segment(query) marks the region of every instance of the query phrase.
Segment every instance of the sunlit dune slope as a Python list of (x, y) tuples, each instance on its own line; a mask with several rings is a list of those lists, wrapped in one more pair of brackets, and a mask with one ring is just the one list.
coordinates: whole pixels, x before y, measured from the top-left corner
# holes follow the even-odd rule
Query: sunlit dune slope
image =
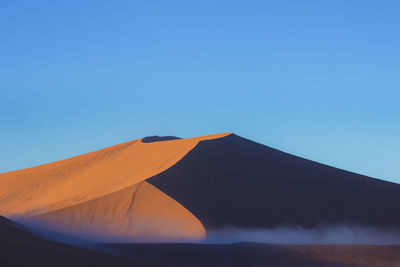
[(229, 227), (253, 229), (262, 229), (283, 226), (300, 226), (308, 228), (337, 224), (371, 226), (375, 227), (400, 229), (400, 214), (398, 206), (400, 202), (400, 185), (360, 175), (324, 165), (285, 153), (232, 134), (222, 138), (202, 141), (181, 160), (167, 170), (146, 180), (186, 207), (200, 220), (207, 230), (213, 230)]
[(149, 242), (196, 241), (203, 240), (205, 236), (205, 231), (203, 226), (191, 213), (178, 203), (153, 186), (144, 181), (135, 185), (93, 200), (80, 204), (32, 217), (30, 220), (47, 229), (100, 242), (127, 242), (132, 241), (139, 242)]
[[(178, 225), (184, 234), (191, 231), (191, 236), (197, 238), (204, 233), (199, 221), (178, 203), (154, 187), (146, 184), (137, 191), (138, 184), (172, 166), (197, 145), (198, 141), (223, 137), (228, 133), (184, 139), (168, 140), (157, 142), (143, 143), (140, 139), (64, 160), (31, 168), (0, 174), (0, 214), (17, 219), (39, 218), (42, 223), (48, 221), (50, 226), (58, 224), (57, 217), (65, 227), (71, 227), (78, 232), (84, 227), (89, 228), (92, 224), (95, 230), (99, 230), (98, 225), (103, 225), (105, 233), (110, 233), (110, 226), (120, 228), (111, 232), (121, 236), (126, 231), (140, 232), (140, 221), (148, 222), (146, 232), (158, 233), (167, 228), (160, 223), (163, 217), (168, 216), (165, 220), (170, 221), (175, 216)], [(126, 217), (122, 216), (123, 211), (121, 207), (132, 202), (132, 194), (140, 196), (135, 198), (133, 210), (126, 211)], [(132, 221), (133, 215), (142, 217)], [(166, 238), (168, 234), (160, 236)]]
[(54, 242), (46, 240), (31, 233), (19, 225), (0, 216), (0, 266), (9, 267), (13, 266), (17, 267), (26, 266), (31, 266), (52, 267), (56, 266), (67, 267), (74, 266), (78, 267), (99, 266), (144, 266), (164, 266), (164, 265), (149, 263), (145, 261), (133, 259), (129, 259), (92, 250)]

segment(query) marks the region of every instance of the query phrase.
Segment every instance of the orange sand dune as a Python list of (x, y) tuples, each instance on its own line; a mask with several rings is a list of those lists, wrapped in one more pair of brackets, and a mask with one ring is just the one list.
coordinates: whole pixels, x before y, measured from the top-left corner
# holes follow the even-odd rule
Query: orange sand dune
[[(153, 226), (148, 226), (147, 233), (152, 231), (155, 233), (164, 231), (159, 220), (154, 218), (175, 215), (178, 221), (184, 218), (192, 223), (178, 223), (184, 233), (188, 229), (193, 230), (193, 235), (197, 238), (203, 234), (204, 229), (199, 226), (199, 221), (178, 203), (157, 189), (147, 184), (138, 191), (134, 189), (141, 182), (169, 168), (183, 157), (201, 141), (223, 137), (229, 135), (229, 133), (220, 134), (191, 138), (149, 143), (144, 143), (139, 139), (75, 157), (26, 169), (0, 174), (0, 215), (16, 218), (25, 218), (34, 216), (43, 220), (48, 220), (54, 224), (59, 222), (54, 218), (62, 218), (64, 226), (74, 225), (73, 229), (79, 231), (83, 230), (76, 219), (67, 220), (70, 218), (79, 218), (97, 221), (105, 213), (110, 216), (105, 216), (102, 229), (110, 230), (110, 225), (121, 226), (117, 233), (121, 235), (125, 231), (139, 231), (140, 226), (130, 226), (135, 222), (130, 222), (132, 215), (140, 215), (142, 221), (151, 221)], [(139, 203), (127, 218), (122, 216), (121, 201), (126, 205), (130, 198), (129, 194), (137, 191), (140, 196), (135, 202)], [(146, 197), (155, 196), (163, 201), (151, 200), (146, 202)], [(103, 200), (111, 198), (107, 205)], [(124, 195), (118, 196), (118, 192)], [(68, 214), (65, 218), (62, 214)]]

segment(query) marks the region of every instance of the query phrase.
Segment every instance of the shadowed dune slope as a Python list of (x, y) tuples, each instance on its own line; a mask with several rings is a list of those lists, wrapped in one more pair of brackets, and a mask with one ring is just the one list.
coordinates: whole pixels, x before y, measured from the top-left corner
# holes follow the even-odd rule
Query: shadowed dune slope
[(311, 228), (326, 224), (349, 224), (400, 229), (400, 214), (398, 207), (400, 200), (400, 185), (360, 175), (331, 167), (291, 155), (248, 140), (232, 134), (219, 139), (202, 141), (181, 160), (169, 169), (147, 180), (149, 182), (176, 200), (192, 212), (203, 224), (208, 231), (227, 227), (250, 228), (267, 228), (285, 225), (295, 225)]
[(204, 230), (201, 224), (190, 212), (177, 202), (153, 186), (146, 183), (137, 190), (138, 186), (146, 179), (165, 170), (173, 165), (197, 145), (198, 141), (222, 137), (228, 134), (213, 135), (184, 139), (164, 140), (160, 142), (143, 143), (140, 139), (60, 161), (22, 170), (0, 174), (0, 214), (22, 222), (33, 220), (49, 227), (48, 230), (62, 230), (61, 227), (76, 232), (90, 234), (96, 231), (103, 233), (104, 237), (110, 234), (114, 234), (119, 237), (128, 236), (132, 238), (133, 234), (149, 234), (153, 239), (157, 233), (161, 240), (178, 233), (169, 229), (168, 225), (174, 224), (181, 234), (177, 238), (192, 238), (197, 239), (204, 235)]
[(148, 263), (142, 260), (130, 259), (124, 257), (113, 255), (78, 247), (53, 242), (43, 239), (28, 232), (22, 227), (0, 216), (0, 266), (5, 266), (9, 267), (14, 266), (18, 267), (25, 266), (63, 266), (67, 267), (74, 266), (80, 267), (95, 266), (128, 266), (132, 267), (149, 266), (164, 266), (162, 265)]

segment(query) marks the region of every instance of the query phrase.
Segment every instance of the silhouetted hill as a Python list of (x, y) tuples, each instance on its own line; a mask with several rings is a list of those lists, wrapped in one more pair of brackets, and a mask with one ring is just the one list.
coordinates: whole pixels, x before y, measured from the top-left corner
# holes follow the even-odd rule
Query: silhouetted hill
[(207, 231), (226, 227), (253, 228), (269, 228), (284, 225), (297, 225), (313, 229), (319, 225), (344, 224), (400, 229), (400, 213), (398, 207), (400, 200), (400, 185), (360, 175), (328, 166), (285, 153), (232, 134), (221, 138), (202, 141), (181, 160), (165, 171), (146, 180), (179, 202), (194, 214), (203, 224)]

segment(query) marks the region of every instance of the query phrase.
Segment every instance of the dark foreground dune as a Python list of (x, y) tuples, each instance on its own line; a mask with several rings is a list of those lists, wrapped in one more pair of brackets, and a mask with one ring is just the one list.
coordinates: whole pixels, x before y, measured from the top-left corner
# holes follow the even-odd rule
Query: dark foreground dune
[(249, 267), (309, 267), (396, 267), (400, 266), (400, 246), (339, 245), (272, 245), (255, 243), (219, 244), (221, 245), (211, 244), (124, 244), (100, 245), (99, 248), (108, 251), (121, 255), (146, 259), (150, 259), (165, 263), (173, 264), (174, 266), (187, 267), (219, 266), (224, 267), (240, 267), (244, 266)]
[(288, 154), (232, 134), (221, 138), (202, 141), (179, 161), (167, 170), (148, 179), (147, 181), (180, 203), (196, 216), (208, 231), (229, 227), (252, 229), (261, 229), (292, 225), (308, 228), (313, 228), (323, 225), (335, 225), (368, 226), (394, 230), (400, 230), (400, 213), (398, 207), (400, 200), (400, 185), (360, 175), (328, 166)]
[(31, 233), (21, 226), (0, 216), (0, 266), (8, 267), (12, 266), (21, 267), (28, 266), (37, 267), (46, 267), (63, 266), (67, 267), (76, 266), (88, 267), (89, 266), (132, 266), (145, 267), (166, 266), (146, 262), (142, 260), (138, 260), (121, 256), (114, 255), (79, 247), (53, 242), (39, 237)]

